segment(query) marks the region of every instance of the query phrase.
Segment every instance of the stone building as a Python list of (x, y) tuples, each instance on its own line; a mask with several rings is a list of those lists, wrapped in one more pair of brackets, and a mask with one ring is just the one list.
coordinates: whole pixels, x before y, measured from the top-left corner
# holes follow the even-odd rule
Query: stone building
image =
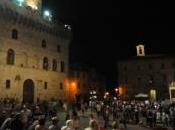
[(95, 91), (97, 96), (102, 98), (105, 92), (106, 84), (105, 78), (101, 75), (94, 69), (87, 67), (73, 66), (73, 64), (70, 68), (69, 73), (69, 79), (70, 95), (70, 99), (73, 99), (77, 95), (81, 96), (83, 98), (89, 97), (89, 95), (91, 91)]
[(169, 97), (169, 88), (171, 83), (174, 82), (175, 78), (175, 56), (171, 55), (146, 55), (145, 52), (143, 43), (139, 43), (136, 47), (137, 56), (129, 59), (125, 59), (118, 62), (118, 80), (119, 86), (121, 86), (125, 92), (122, 96), (124, 97), (122, 98), (134, 98), (136, 94), (142, 93), (147, 94), (150, 98), (154, 100), (158, 99), (159, 100), (164, 99), (168, 99)]
[(69, 64), (68, 62), (69, 54), (69, 44), (71, 37), (71, 31), (66, 29), (63, 24), (54, 24), (51, 20), (49, 14), (44, 19), (41, 11), (42, 5), (42, 0), (26, 0), (22, 1), (18, 0), (0, 0), (0, 74), (0, 98), (13, 98), (17, 99), (21, 102), (35, 102), (40, 99), (40, 100), (44, 100), (57, 99), (65, 98), (66, 94), (65, 81), (67, 77)]

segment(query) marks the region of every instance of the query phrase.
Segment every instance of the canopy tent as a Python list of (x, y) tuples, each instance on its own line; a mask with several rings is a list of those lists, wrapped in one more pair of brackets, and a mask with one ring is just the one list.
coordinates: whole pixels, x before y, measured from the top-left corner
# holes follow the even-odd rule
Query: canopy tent
[(148, 94), (140, 93), (136, 95), (135, 94), (135, 98), (148, 98)]

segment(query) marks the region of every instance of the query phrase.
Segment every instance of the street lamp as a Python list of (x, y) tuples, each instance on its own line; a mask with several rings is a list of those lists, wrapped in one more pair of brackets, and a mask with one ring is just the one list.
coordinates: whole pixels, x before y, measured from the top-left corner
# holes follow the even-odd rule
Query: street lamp
[(24, 2), (24, 0), (16, 0), (16, 1), (19, 6), (23, 6), (22, 5)]
[(115, 88), (115, 90), (117, 93), (119, 89), (117, 88)]

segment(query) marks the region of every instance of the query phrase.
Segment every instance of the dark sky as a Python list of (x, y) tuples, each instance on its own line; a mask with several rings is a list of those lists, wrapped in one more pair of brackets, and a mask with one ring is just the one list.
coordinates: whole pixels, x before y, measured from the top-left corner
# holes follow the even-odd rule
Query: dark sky
[(111, 84), (115, 85), (116, 81), (116, 62), (121, 59), (128, 57), (135, 56), (135, 45), (137, 40), (144, 40), (146, 47), (146, 53), (171, 53), (175, 52), (175, 47), (173, 47), (174, 39), (175, 36), (173, 22), (174, 16), (173, 11), (170, 5), (174, 5), (170, 3), (147, 3), (143, 1), (135, 1), (135, 3), (126, 1), (120, 2), (110, 0), (110, 1), (84, 0), (48, 0), (44, 0), (44, 8), (48, 8), (53, 9), (54, 14), (61, 20), (68, 23), (72, 24), (73, 30), (73, 39), (71, 44), (70, 53), (70, 60), (72, 64), (77, 62), (82, 63), (93, 66), (99, 71), (105, 75)]

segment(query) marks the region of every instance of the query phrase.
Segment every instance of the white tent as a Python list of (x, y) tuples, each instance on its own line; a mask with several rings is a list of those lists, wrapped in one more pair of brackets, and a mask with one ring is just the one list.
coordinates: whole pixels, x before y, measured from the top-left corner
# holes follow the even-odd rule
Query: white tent
[(135, 95), (135, 98), (148, 98), (148, 95), (143, 93), (138, 93), (140, 94)]

